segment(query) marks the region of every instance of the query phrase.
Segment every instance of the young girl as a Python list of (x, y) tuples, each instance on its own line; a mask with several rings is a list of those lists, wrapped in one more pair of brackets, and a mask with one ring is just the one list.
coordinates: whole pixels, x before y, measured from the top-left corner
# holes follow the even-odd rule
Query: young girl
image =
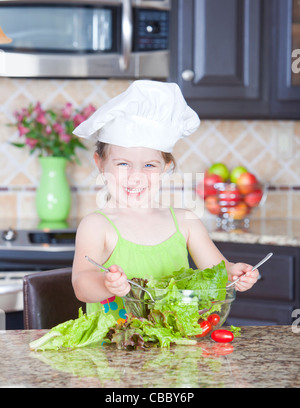
[[(97, 211), (87, 216), (81, 221), (77, 232), (72, 281), (76, 296), (82, 301), (87, 303), (87, 314), (91, 313), (104, 306), (105, 311), (113, 314), (118, 322), (124, 321), (126, 317), (122, 299), (131, 289), (127, 279), (151, 276), (158, 277), (171, 274), (183, 267), (189, 268), (188, 250), (198, 269), (205, 269), (225, 260), (229, 280), (233, 280), (242, 275), (236, 286), (236, 290), (243, 291), (251, 288), (258, 278), (258, 270), (251, 271), (252, 266), (242, 263), (234, 264), (226, 260), (211, 240), (201, 221), (190, 216), (189, 210), (159, 207), (155, 201), (162, 175), (175, 164), (171, 151), (178, 140), (191, 134), (196, 130), (200, 122), (198, 116), (186, 103), (177, 84), (152, 81), (135, 81), (124, 93), (111, 100), (75, 129), (74, 134), (84, 137), (95, 137), (97, 141), (97, 150), (94, 154), (95, 163), (106, 181), (106, 187), (109, 193), (109, 199), (103, 211)], [(87, 261), (87, 255), (111, 271), (105, 274)]]

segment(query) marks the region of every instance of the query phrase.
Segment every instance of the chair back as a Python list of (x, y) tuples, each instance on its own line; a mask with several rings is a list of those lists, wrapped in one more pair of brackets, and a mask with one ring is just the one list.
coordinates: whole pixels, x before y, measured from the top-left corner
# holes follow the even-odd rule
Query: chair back
[(85, 304), (77, 299), (74, 292), (71, 279), (72, 273), (72, 267), (38, 272), (24, 276), (23, 281), (24, 311), (24, 330), (37, 329), (50, 329), (58, 324), (71, 319), (76, 319), (78, 316), (78, 310), (81, 306), (85, 313)]

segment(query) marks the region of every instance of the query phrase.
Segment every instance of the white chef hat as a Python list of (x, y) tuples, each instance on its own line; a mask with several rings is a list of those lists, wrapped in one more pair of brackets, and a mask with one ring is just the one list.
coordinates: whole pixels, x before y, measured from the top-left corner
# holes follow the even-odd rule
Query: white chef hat
[(95, 112), (85, 121), (80, 124), (73, 132), (77, 136), (101, 141), (107, 143), (125, 147), (146, 147), (165, 152), (171, 152), (176, 142), (180, 139), (190, 135), (199, 127), (200, 121), (198, 116), (187, 104), (178, 85), (174, 83), (168, 83), (146, 80), (139, 80), (132, 83), (127, 90), (109, 101)]

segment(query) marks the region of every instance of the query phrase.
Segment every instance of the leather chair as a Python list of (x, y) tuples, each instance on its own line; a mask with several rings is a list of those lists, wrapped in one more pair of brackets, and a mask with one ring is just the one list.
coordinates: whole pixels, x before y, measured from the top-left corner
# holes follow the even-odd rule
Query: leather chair
[(71, 319), (76, 319), (78, 316), (78, 310), (81, 306), (85, 313), (85, 303), (80, 302), (75, 296), (71, 281), (72, 267), (38, 272), (24, 276), (23, 281), (24, 311), (24, 330), (37, 329), (50, 329), (58, 324)]

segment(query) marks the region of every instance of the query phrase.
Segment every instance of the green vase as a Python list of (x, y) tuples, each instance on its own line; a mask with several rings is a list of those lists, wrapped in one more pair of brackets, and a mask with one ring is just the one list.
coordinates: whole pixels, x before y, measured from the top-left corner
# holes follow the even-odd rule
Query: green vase
[(66, 175), (65, 168), (66, 170), (67, 159), (60, 157), (40, 157), (39, 161), (41, 168), (41, 175), (39, 187), (38, 186), (36, 197), (36, 207), (39, 218), (44, 221), (62, 221), (66, 219), (70, 211), (71, 201), (71, 196), (70, 189)]

